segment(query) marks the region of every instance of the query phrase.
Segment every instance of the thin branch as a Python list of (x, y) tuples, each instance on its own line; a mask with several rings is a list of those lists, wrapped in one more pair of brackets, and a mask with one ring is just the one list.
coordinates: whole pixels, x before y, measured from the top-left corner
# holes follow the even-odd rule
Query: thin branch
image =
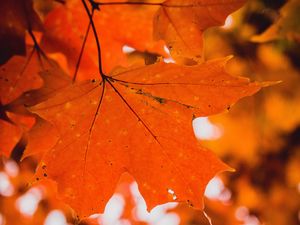
[(125, 2), (96, 2), (92, 0), (88, 0), (91, 1), (93, 1), (93, 3), (98, 5), (99, 6), (103, 6), (108, 5), (106, 6), (113, 5), (136, 5), (155, 6), (162, 6), (168, 8), (172, 8), (191, 7), (201, 7), (214, 6), (228, 4), (226, 3), (219, 2), (217, 3), (195, 3), (182, 3), (182, 2), (178, 4), (165, 4), (166, 1), (162, 2), (153, 3), (149, 2), (133, 2), (129, 1)]
[[(85, 36), (83, 42), (83, 44), (82, 44), (79, 56), (75, 69), (72, 81), (74, 83), (77, 77), (78, 72), (80, 64), (84, 50), (87, 39), (91, 25), (91, 22), (89, 22), (88, 28), (87, 28)], [(91, 17), (93, 17), (94, 12), (93, 8), (92, 10)]]
[(26, 15), (27, 29), (29, 34), (34, 44), (34, 49), (36, 49), (37, 54), (39, 61), (41, 65), (41, 68), (44, 69), (44, 66), (42, 58), (43, 57), (49, 65), (53, 66), (53, 62), (50, 60), (49, 59), (45, 52), (43, 51), (38, 42), (33, 32), (32, 26), (29, 19), (28, 14), (27, 8), (26, 7), (25, 2), (23, 2), (25, 17)]
[(158, 3), (142, 2), (102, 2), (104, 3), (100, 2), (94, 2), (100, 6), (103, 5), (144, 5), (157, 6), (161, 6), (164, 4), (162, 3)]
[[(107, 77), (106, 76), (103, 71), (102, 62), (101, 53), (101, 49), (100, 42), (98, 37), (97, 32), (95, 25), (93, 21), (92, 14), (91, 14), (85, 1), (86, 0), (82, 0), (82, 5), (83, 3), (86, 12), (89, 18), (91, 24), (95, 39), (96, 43), (97, 50), (98, 56), (98, 67), (100, 75), (103, 80)], [(92, 11), (96, 9), (99, 9), (92, 5), (93, 8)]]
[(39, 60), (41, 64), (41, 67), (44, 68), (43, 62), (41, 56), (45, 59), (46, 59), (49, 64), (52, 65), (49, 61), (48, 57), (47, 56), (41, 48), (38, 43), (35, 36), (32, 31), (31, 26), (28, 27), (28, 32), (31, 37), (32, 41), (33, 39), (34, 45), (34, 49), (36, 49)]
[[(39, 45), (37, 40), (33, 32), (31, 22), (28, 16), (28, 10), (25, 1), (22, 1), (23, 5), (24, 13), (26, 18), (27, 28), (29, 34), (34, 44), (34, 47), (37, 51), (38, 57), (42, 68), (44, 67), (43, 64), (41, 57), (42, 55), (49, 63), (49, 59), (48, 58)], [(50, 62), (49, 64), (51, 64)]]

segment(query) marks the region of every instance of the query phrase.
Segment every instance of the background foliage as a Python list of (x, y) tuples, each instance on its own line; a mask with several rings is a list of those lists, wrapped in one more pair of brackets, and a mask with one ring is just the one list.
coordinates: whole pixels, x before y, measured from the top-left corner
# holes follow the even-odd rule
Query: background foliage
[[(205, 32), (205, 51), (204, 55), (206, 59), (226, 56), (231, 54), (235, 56), (230, 62), (227, 68), (231, 73), (250, 77), (253, 80), (282, 80), (281, 84), (272, 87), (261, 92), (253, 97), (243, 100), (227, 113), (209, 118), (211, 122), (222, 134), (218, 137), (210, 136), (207, 141), (200, 136), (200, 140), (203, 144), (216, 152), (227, 164), (236, 169), (236, 173), (224, 173), (214, 180), (210, 187), (217, 187), (215, 193), (207, 194), (205, 211), (214, 225), (255, 224), (290, 225), (299, 224), (300, 193), (300, 91), (299, 87), (300, 75), (300, 3), (296, 0), (287, 1), (279, 0), (274, 1), (254, 0), (248, 2), (242, 9), (232, 15), (225, 25), (220, 28), (211, 28)], [(51, 183), (31, 188), (27, 188), (27, 181), (33, 173), (36, 166), (36, 160), (33, 156), (26, 159), (17, 165), (13, 160), (19, 160), (18, 151), (23, 148), (21, 141), (14, 150), (10, 161), (3, 158), (0, 175), (1, 180), (0, 191), (0, 224), (50, 224), (45, 218), (49, 219), (49, 212), (58, 214), (57, 218), (61, 218), (59, 212), (63, 212), (66, 220), (61, 219), (61, 224), (168, 224), (180, 224), (184, 225), (209, 224), (207, 217), (202, 213), (187, 206), (174, 204), (158, 207), (149, 214), (146, 213), (144, 203), (137, 191), (132, 179), (128, 175), (122, 178), (114, 196), (108, 205), (107, 213), (102, 216), (80, 221), (72, 210), (55, 198), (55, 189)], [(22, 200), (28, 195), (27, 208), (30, 201), (35, 202), (37, 208), (27, 211), (22, 208)], [(46, 12), (50, 4), (42, 4), (36, 6)], [(133, 52), (128, 57), (136, 58), (139, 53)], [(115, 210), (115, 216), (110, 216), (109, 209)], [(62, 211), (52, 211), (58, 209)]]

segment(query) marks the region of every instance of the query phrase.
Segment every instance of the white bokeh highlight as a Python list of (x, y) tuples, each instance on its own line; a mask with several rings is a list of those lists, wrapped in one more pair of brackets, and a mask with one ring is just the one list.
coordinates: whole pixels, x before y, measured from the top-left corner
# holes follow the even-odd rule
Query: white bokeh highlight
[(127, 45), (124, 45), (122, 48), (122, 52), (126, 54), (129, 54), (134, 52), (135, 50), (136, 52), (136, 49)]
[(14, 193), (14, 188), (9, 178), (9, 176), (5, 173), (4, 172), (0, 172), (0, 195), (7, 197), (12, 196)]
[(226, 203), (230, 200), (231, 196), (231, 193), (229, 189), (225, 187), (223, 181), (217, 176), (210, 180), (210, 181), (206, 187), (204, 195), (208, 198), (208, 199), (222, 201), (220, 202)]
[(174, 208), (179, 204), (175, 202), (173, 202), (164, 204), (156, 207), (149, 212), (147, 211), (147, 207), (145, 201), (141, 195), (138, 189), (138, 186), (136, 182), (133, 182), (130, 187), (130, 190), (135, 202), (136, 206), (135, 210), (134, 211), (134, 215), (139, 221), (143, 221), (151, 225), (157, 225), (161, 224), (168, 225), (179, 225), (180, 221), (180, 220), (179, 216), (175, 213), (171, 213), (167, 212), (169, 210)]
[(4, 169), (8, 176), (12, 177), (16, 177), (19, 173), (19, 168), (16, 162), (12, 160), (7, 160), (9, 161), (5, 162), (4, 167)]
[(17, 199), (15, 203), (16, 208), (19, 210), (21, 214), (27, 217), (31, 217), (35, 212), (37, 210), (38, 204), (42, 198), (43, 194), (41, 189), (37, 187), (35, 187), (30, 189), (26, 192), (26, 193)]
[(232, 28), (234, 24), (233, 16), (231, 15), (229, 15), (226, 19), (224, 25), (220, 28), (227, 30)]
[(252, 215), (249, 214), (249, 212), (248, 208), (244, 206), (241, 206), (237, 208), (235, 212), (235, 216), (239, 221), (243, 222), (242, 225), (259, 225), (261, 224), (256, 216)]
[(175, 63), (175, 60), (173, 59), (167, 46), (165, 44), (164, 49), (164, 50), (167, 54), (169, 56), (165, 58), (162, 60), (166, 63)]
[(54, 210), (50, 212), (47, 216), (44, 222), (44, 225), (68, 225), (65, 217), (63, 213), (59, 210)]
[(206, 117), (197, 117), (199, 118), (195, 118), (192, 123), (195, 135), (197, 139), (202, 140), (216, 140), (220, 138), (223, 134), (223, 130), (221, 127), (214, 124)]
[(99, 216), (98, 220), (99, 224), (104, 225), (112, 225), (110, 224), (117, 225), (125, 225), (127, 221), (123, 221), (120, 219), (124, 210), (125, 202), (124, 197), (120, 194), (114, 194), (111, 198), (106, 205), (105, 209), (103, 214)]

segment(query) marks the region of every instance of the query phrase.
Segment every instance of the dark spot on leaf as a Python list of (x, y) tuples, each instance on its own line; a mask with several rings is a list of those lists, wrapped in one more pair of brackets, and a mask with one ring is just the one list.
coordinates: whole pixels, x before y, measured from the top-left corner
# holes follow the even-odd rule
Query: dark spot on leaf
[(193, 205), (190, 200), (187, 200), (187, 204), (191, 207), (193, 207)]
[(165, 99), (158, 97), (154, 97), (154, 101), (155, 100), (161, 104), (164, 104), (166, 102)]

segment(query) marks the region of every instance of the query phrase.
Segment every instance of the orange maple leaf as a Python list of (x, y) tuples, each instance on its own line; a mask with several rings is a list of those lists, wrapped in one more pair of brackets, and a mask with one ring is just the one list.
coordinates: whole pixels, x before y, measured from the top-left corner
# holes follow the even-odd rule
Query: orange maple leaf
[(20, 140), (24, 132), (26, 132), (32, 127), (35, 122), (34, 118), (30, 116), (27, 116), (5, 111), (7, 112), (0, 112), (6, 117), (4, 121), (4, 119), (2, 115), (1, 114), (0, 125), (0, 156), (3, 155), (7, 157), (9, 157), (12, 151), (15, 146)]
[(5, 64), (0, 67), (0, 93), (1, 91), (0, 102), (5, 105), (11, 102), (16, 99), (20, 96), (25, 92), (30, 90), (39, 88), (43, 85), (43, 81), (39, 76), (40, 67), (40, 63), (38, 60), (38, 54), (34, 48), (28, 48), (28, 53), (26, 57), (20, 56), (14, 56)]
[[(60, 139), (53, 149), (45, 153), (37, 172), (37, 178), (48, 177), (58, 182), (59, 194), (81, 215), (86, 216), (103, 210), (106, 203), (113, 193), (117, 182), (122, 173), (129, 172), (137, 180), (140, 190), (146, 201), (149, 210), (156, 205), (170, 201), (187, 201), (192, 205), (198, 208), (203, 208), (202, 197), (206, 184), (216, 173), (229, 169), (213, 153), (198, 145), (192, 131), (191, 123), (194, 116), (205, 116), (222, 111), (242, 97), (251, 95), (259, 90), (261, 85), (257, 83), (249, 83), (248, 78), (234, 77), (226, 73), (224, 67), (228, 59), (220, 59), (191, 67), (160, 63), (104, 77), (101, 82), (93, 80), (77, 84), (73, 84), (58, 92), (51, 98), (29, 109), (53, 124), (59, 132)], [(168, 194), (168, 190), (174, 191), (173, 195)]]
[[(43, 87), (36, 90), (32, 90), (27, 93), (8, 105), (8, 107), (11, 111), (28, 114), (27, 109), (23, 106), (29, 107), (37, 104), (48, 99), (52, 95), (57, 91), (71, 84), (71, 79), (54, 61), (50, 60), (47, 63), (47, 67), (43, 71), (39, 73), (40, 77), (42, 78), (44, 83)], [(29, 130), (27, 140), (27, 144), (24, 152), (22, 157), (23, 159), (29, 156), (33, 155), (37, 155), (41, 156), (55, 145), (59, 137), (55, 128), (52, 124), (38, 117), (37, 116), (35, 125)]]
[[(32, 52), (32, 54), (26, 58), (19, 56), (13, 56), (6, 64), (1, 67), (0, 78), (4, 78), (0, 81), (1, 98), (2, 102), (9, 104), (5, 105), (0, 105), (0, 109), (3, 111), (1, 115), (0, 126), (1, 127), (0, 138), (1, 147), (0, 152), (8, 157), (13, 148), (23, 135), (24, 131), (28, 132), (27, 143), (23, 158), (33, 154), (42, 153), (48, 150), (55, 144), (58, 138), (56, 134), (56, 131), (52, 125), (38, 117), (37, 122), (33, 127), (33, 125), (35, 118), (25, 107), (32, 106), (42, 101), (44, 101), (56, 91), (70, 84), (72, 79), (62, 71), (54, 61), (48, 59), (43, 61), (43, 63), (38, 63), (36, 52)], [(40, 64), (42, 64), (43, 71), (39, 73)], [(25, 129), (24, 122), (29, 128), (34, 127), (31, 129)], [(34, 89), (40, 86), (43, 82), (42, 88)], [(26, 91), (26, 95), (22, 93)], [(16, 98), (16, 100), (11, 101)]]
[(202, 57), (203, 41), (202, 33), (209, 27), (220, 25), (224, 23), (227, 16), (242, 6), (245, 2), (245, 0), (209, 0), (205, 1), (201, 0), (192, 0), (188, 1), (180, 0), (167, 0), (163, 2), (161, 7), (156, 15), (154, 22), (154, 34), (157, 39), (164, 39), (173, 57), (176, 61), (180, 61), (186, 58), (193, 59), (198, 62)]

